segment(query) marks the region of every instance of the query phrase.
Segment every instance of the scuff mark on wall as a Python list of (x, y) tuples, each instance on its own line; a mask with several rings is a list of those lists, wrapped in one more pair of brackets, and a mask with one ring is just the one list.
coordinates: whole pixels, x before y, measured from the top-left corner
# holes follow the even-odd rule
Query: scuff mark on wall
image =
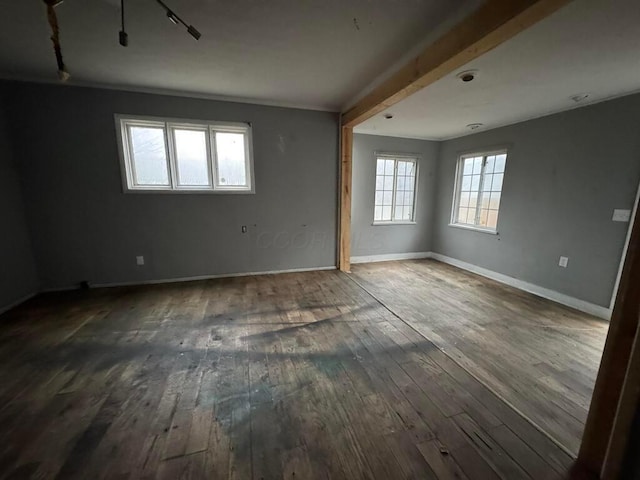
[(278, 140), (277, 147), (280, 152), (280, 153), (284, 154), (286, 151), (286, 143), (284, 135), (280, 134), (278, 136)]

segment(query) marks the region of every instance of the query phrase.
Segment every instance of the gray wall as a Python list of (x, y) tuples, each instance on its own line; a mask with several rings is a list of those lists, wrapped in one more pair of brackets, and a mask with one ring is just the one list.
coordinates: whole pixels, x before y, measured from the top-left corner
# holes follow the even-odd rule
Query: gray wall
[(0, 311), (17, 301), (37, 291), (38, 285), (37, 275), (25, 215), (21, 188), (17, 173), (5, 116), (5, 90), (0, 87), (0, 217), (1, 221), (0, 240)]
[[(379, 136), (355, 134), (353, 144), (352, 223), (352, 256), (360, 256), (417, 252), (427, 252), (431, 250), (432, 227), (434, 218), (435, 190), (435, 175), (439, 143), (435, 142)], [(373, 225), (375, 192), (376, 152), (410, 153), (420, 155), (416, 209), (416, 225)]]
[[(9, 83), (12, 101), (9, 107), (24, 186), (28, 217), (41, 281), (45, 289), (74, 286), (83, 280), (99, 284), (286, 269), (334, 266), (336, 256), (338, 118), (336, 114), (244, 104), (86, 88), (17, 83)], [(256, 195), (122, 193), (114, 113), (173, 117), (193, 119), (253, 122), (253, 131)], [(142, 267), (136, 266), (135, 255), (144, 255), (147, 263)], [(241, 234), (241, 225), (249, 226), (248, 233)]]
[[(437, 213), (433, 241), (436, 252), (605, 307), (609, 304), (629, 223), (613, 223), (612, 216), (614, 208), (632, 209), (640, 177), (640, 95), (635, 95), (445, 142), (442, 145), (438, 171)], [(461, 152), (505, 145), (509, 148), (498, 226), (499, 236), (449, 227), (457, 158)], [(568, 268), (557, 267), (561, 254), (570, 258)]]

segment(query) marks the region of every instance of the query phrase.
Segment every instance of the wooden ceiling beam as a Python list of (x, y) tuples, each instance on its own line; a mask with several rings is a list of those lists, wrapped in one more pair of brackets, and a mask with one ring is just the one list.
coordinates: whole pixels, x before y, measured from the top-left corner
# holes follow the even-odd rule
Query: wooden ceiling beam
[(342, 115), (342, 127), (353, 127), (390, 107), (489, 51), (531, 26), (555, 12), (572, 0), (487, 0), (481, 7), (423, 50), (420, 54), (408, 63)]

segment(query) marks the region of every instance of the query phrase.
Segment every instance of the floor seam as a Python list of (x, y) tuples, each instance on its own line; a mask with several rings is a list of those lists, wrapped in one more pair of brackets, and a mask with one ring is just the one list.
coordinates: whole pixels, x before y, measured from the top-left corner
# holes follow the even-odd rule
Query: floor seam
[(421, 332), (395, 312), (380, 299), (370, 291), (356, 279), (353, 273), (339, 272), (346, 275), (346, 277), (358, 286), (386, 310), (399, 320), (410, 328), (420, 336), (431, 343), (452, 361), (510, 408), (558, 447), (572, 459), (576, 460), (577, 456), (561, 443), (554, 438), (547, 432), (504, 397), (483, 381), (476, 375), (450, 355), (434, 341)]

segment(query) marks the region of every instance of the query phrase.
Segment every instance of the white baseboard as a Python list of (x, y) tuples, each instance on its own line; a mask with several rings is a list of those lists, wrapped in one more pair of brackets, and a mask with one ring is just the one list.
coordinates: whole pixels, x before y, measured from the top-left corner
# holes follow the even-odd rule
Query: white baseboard
[[(224, 274), (183, 277), (134, 281), (124, 282), (100, 283), (90, 284), (91, 288), (103, 288), (127, 286), (146, 285), (186, 282), (214, 279), (251, 276), (291, 273), (301, 272), (318, 271), (336, 270), (336, 266), (325, 266), (321, 267), (301, 268), (279, 270), (252, 272), (232, 273)], [(74, 290), (80, 288), (74, 286), (49, 289), (43, 289), (43, 293)]]
[(530, 293), (595, 316), (606, 320), (610, 320), (612, 311), (608, 308), (604, 307), (585, 301), (527, 282), (496, 272), (450, 257), (436, 253), (431, 253), (430, 257), (441, 262), (463, 269)]
[[(608, 308), (588, 302), (536, 285), (456, 259), (440, 254), (432, 252), (411, 252), (413, 253), (389, 254), (351, 257), (351, 264), (391, 261), (395, 260), (422, 259), (430, 258), (494, 280), (513, 287), (606, 320), (610, 320), (612, 311)], [(323, 267), (290, 269), (267, 271), (223, 274), (136, 281), (93, 284), (91, 288), (100, 288), (184, 282), (213, 279), (261, 275), (316, 271), (336, 270), (336, 266), (327, 266)], [(8, 306), (0, 308), (0, 314), (36, 295), (34, 293)], [(41, 292), (51, 292), (77, 289), (77, 287), (69, 287), (65, 288), (45, 289)]]
[(14, 308), (32, 298), (38, 294), (38, 292), (34, 292), (22, 297), (15, 301), (7, 305), (0, 307), (0, 315)]
[(351, 256), (351, 264), (368, 263), (390, 261), (399, 260), (418, 259), (431, 258), (431, 252), (410, 252), (412, 253), (388, 254), (373, 255), (363, 256)]

